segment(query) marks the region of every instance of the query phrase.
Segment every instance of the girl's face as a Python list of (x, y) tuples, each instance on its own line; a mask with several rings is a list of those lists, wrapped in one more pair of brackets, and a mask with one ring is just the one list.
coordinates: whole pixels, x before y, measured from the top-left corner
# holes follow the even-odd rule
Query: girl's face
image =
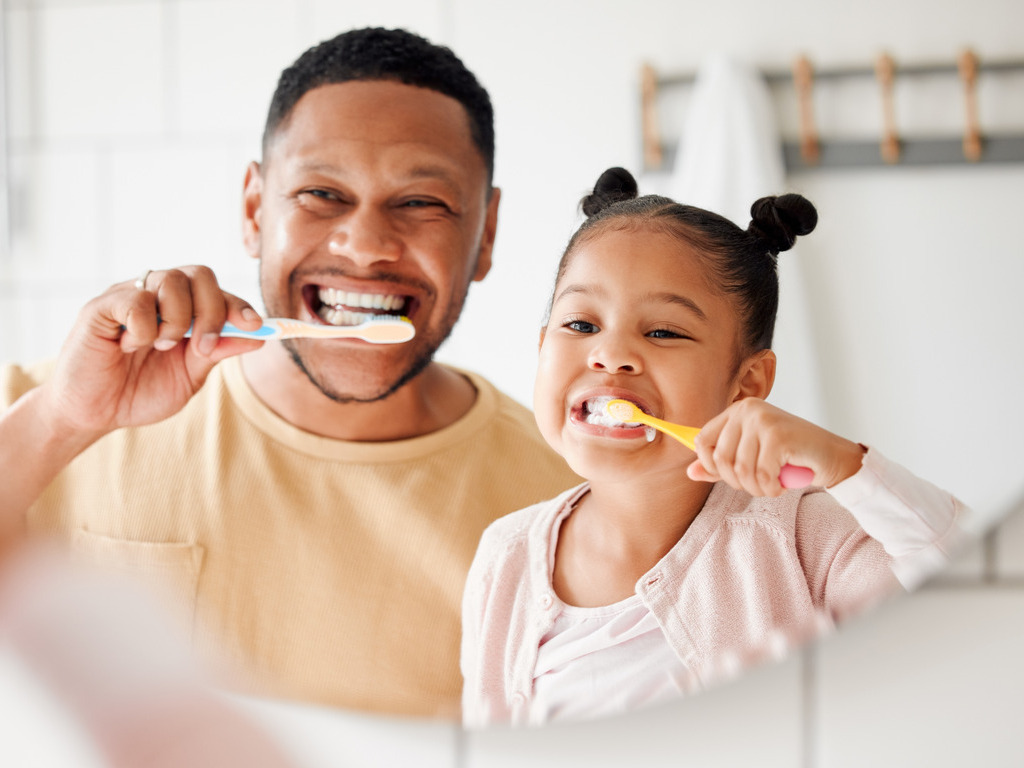
[(626, 428), (595, 417), (595, 411), (604, 411), (597, 398), (626, 398), (655, 417), (698, 428), (739, 398), (751, 393), (746, 381), (749, 361), (738, 361), (740, 321), (732, 301), (709, 280), (700, 255), (674, 235), (647, 229), (617, 230), (607, 229), (578, 246), (555, 290), (549, 322), (542, 335), (534, 398), (535, 415), (542, 434), (580, 476), (590, 479), (620, 476), (625, 472), (671, 468), (674, 472), (694, 459), (693, 451), (659, 433), (649, 443), (644, 427)]

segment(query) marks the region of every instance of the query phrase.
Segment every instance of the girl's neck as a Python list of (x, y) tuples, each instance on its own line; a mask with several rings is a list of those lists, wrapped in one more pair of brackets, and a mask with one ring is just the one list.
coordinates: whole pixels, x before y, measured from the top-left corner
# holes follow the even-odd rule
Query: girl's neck
[(707, 500), (713, 486), (676, 475), (669, 480), (657, 477), (625, 482), (592, 481), (590, 492), (581, 499), (576, 508), (563, 523), (558, 537), (553, 578), (556, 593), (568, 604), (580, 606), (610, 605), (634, 594), (636, 582), (673, 548), (686, 531)]

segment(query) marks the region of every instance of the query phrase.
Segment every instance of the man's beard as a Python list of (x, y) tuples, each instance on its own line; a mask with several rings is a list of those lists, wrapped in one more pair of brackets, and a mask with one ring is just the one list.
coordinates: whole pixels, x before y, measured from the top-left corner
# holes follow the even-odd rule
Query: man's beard
[[(292, 361), (316, 388), (325, 396), (334, 402), (343, 403), (369, 403), (376, 402), (386, 399), (418, 375), (432, 362), (433, 356), (440, 344), (428, 346), (399, 377), (399, 378), (376, 394), (361, 396), (336, 390), (311, 372), (305, 363), (293, 338), (281, 342), (289, 354)], [(449, 328), (444, 338), (446, 338), (451, 329)]]
[[(340, 403), (369, 403), (381, 401), (389, 397), (425, 370), (431, 363), (436, 352), (451, 333), (461, 313), (472, 281), (469, 279), (458, 294), (453, 296), (446, 313), (437, 332), (431, 338), (418, 333), (409, 343), (421, 342), (423, 346), (416, 358), (395, 380), (374, 394), (360, 396), (350, 392), (343, 392), (336, 389), (312, 371), (303, 358), (296, 340), (288, 339), (280, 342), (287, 351), (294, 364), (323, 395), (333, 401)], [(263, 288), (262, 271), (264, 260), (260, 257), (260, 291), (264, 306), (272, 316), (274, 311), (268, 306)], [(475, 273), (476, 265), (475, 260), (470, 273)], [(293, 273), (292, 280), (296, 277)]]
[(317, 376), (306, 363), (295, 340), (282, 340), (282, 344), (297, 367), (322, 394), (333, 401), (340, 403), (368, 403), (381, 401), (389, 397), (425, 370), (431, 363), (436, 352), (451, 333), (462, 311), (469, 288), (468, 281), (459, 294), (454, 296), (437, 332), (429, 336), (419, 334), (406, 344), (419, 341), (423, 346), (416, 357), (395, 380), (376, 393), (368, 395), (359, 395), (338, 390), (321, 376)]

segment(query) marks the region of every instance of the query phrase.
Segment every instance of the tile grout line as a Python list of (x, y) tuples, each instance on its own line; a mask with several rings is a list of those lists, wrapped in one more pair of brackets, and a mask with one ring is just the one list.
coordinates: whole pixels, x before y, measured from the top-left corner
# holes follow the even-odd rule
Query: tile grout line
[(8, 179), (10, 179), (9, 166), (10, 149), (9, 144), (9, 118), (8, 101), (9, 97), (7, 83), (11, 63), (7, 60), (9, 51), (8, 38), (8, 10), (6, 0), (0, 0), (0, 64), (0, 126), (0, 265), (7, 265), (12, 261), (11, 232), (11, 204)]

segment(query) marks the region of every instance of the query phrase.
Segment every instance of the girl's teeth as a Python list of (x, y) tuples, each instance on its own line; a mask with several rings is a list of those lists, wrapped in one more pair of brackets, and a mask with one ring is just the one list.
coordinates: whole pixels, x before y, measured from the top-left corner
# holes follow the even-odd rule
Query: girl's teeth
[(607, 410), (607, 404), (615, 398), (608, 396), (600, 396), (592, 398), (586, 402), (587, 411), (586, 422), (591, 424), (608, 427), (637, 426), (636, 422), (622, 422), (612, 417)]

